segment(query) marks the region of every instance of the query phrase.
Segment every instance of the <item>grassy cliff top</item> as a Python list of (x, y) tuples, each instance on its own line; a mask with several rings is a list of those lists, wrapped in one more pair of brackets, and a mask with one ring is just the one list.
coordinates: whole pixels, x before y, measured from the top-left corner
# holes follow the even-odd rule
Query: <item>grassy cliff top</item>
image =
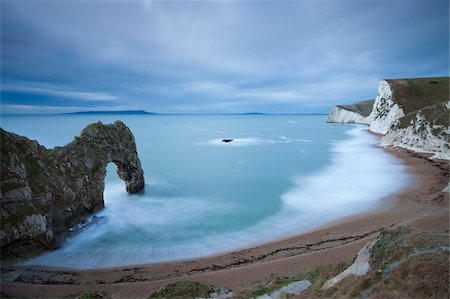
[(365, 117), (367, 117), (371, 112), (373, 107), (374, 99), (369, 99), (371, 100), (367, 100), (361, 101), (357, 103), (349, 105), (337, 105), (337, 107), (350, 111), (355, 112)]
[(393, 89), (395, 101), (398, 102), (406, 114), (423, 108), (427, 106), (434, 105), (449, 101), (449, 81), (450, 77), (430, 77), (428, 78), (419, 78), (397, 79), (386, 79), (390, 84)]

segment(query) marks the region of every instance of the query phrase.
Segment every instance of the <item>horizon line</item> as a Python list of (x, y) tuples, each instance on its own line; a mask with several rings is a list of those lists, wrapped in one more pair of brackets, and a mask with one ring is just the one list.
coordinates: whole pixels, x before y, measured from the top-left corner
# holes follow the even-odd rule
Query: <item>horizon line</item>
[(221, 113), (163, 113), (149, 112), (141, 110), (141, 113), (132, 112), (114, 111), (86, 111), (62, 113), (1, 113), (0, 111), (0, 116), (47, 116), (70, 115), (120, 115), (144, 115), (148, 116), (167, 115), (202, 115), (206, 116), (211, 115), (211, 116), (216, 115), (328, 115), (329, 113), (320, 112), (304, 113), (299, 112), (291, 113), (264, 113), (260, 112), (226, 113), (225, 112)]

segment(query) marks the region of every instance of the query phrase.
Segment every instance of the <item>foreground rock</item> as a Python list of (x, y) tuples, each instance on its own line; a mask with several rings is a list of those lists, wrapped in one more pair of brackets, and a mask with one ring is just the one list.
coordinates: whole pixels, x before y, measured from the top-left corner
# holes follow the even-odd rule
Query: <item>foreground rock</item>
[(112, 162), (116, 164), (119, 177), (125, 181), (127, 192), (132, 193), (140, 191), (144, 186), (144, 178), (133, 135), (127, 126), (118, 121), (110, 125), (105, 125), (100, 122), (88, 126), (69, 144), (49, 150), (42, 146), (36, 141), (1, 130), (1, 258), (13, 260), (33, 256), (47, 249), (55, 248), (64, 240), (69, 229), (84, 219), (88, 215), (104, 208), (103, 194), (107, 163)]
[(349, 123), (370, 124), (370, 115), (375, 100), (366, 100), (350, 105), (336, 105), (332, 110), (327, 119), (327, 123)]
[(311, 282), (308, 280), (302, 280), (300, 281), (296, 281), (289, 284), (283, 287), (268, 294), (266, 294), (256, 297), (256, 299), (277, 299), (286, 298), (287, 295), (293, 295), (297, 296), (307, 289), (311, 286)]
[(323, 289), (328, 289), (334, 286), (338, 283), (343, 279), (351, 275), (362, 276), (367, 274), (370, 269), (370, 263), (369, 265), (370, 257), (370, 251), (375, 244), (377, 243), (378, 239), (376, 239), (366, 244), (359, 252), (353, 264), (341, 273), (327, 281), (325, 283), (323, 286)]

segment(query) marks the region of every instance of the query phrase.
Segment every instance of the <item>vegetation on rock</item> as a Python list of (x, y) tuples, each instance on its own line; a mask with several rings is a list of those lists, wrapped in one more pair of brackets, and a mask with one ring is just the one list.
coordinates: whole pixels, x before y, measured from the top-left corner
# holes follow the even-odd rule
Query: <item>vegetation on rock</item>
[(361, 101), (355, 104), (345, 105), (337, 105), (337, 107), (350, 111), (357, 113), (364, 117), (365, 117), (369, 116), (372, 111), (374, 100), (370, 99), (371, 100), (367, 100)]
[(48, 150), (37, 142), (0, 129), (1, 147), (1, 174), (0, 178), (1, 194), (1, 224), (0, 228), (1, 246), (1, 258), (12, 260), (33, 256), (47, 249), (56, 248), (65, 238), (68, 230), (89, 215), (104, 207), (103, 196), (106, 167), (109, 162), (116, 163), (118, 175), (125, 181), (127, 191), (131, 193), (137, 192), (144, 187), (143, 171), (138, 157), (134, 138), (130, 130), (122, 122), (118, 121), (110, 125), (105, 125), (99, 122), (88, 126), (68, 145)]
[(148, 299), (170, 299), (201, 298), (208, 298), (209, 294), (214, 292), (215, 288), (212, 286), (204, 284), (198, 282), (184, 281), (180, 281), (175, 283), (168, 285), (156, 292), (149, 296)]
[(395, 228), (382, 231), (378, 240), (371, 250), (370, 258), (371, 270), (365, 275), (360, 277), (352, 275), (344, 279), (328, 290), (321, 289), (324, 283), (345, 269), (349, 264), (340, 264), (317, 267), (294, 276), (285, 278), (278, 278), (263, 285), (250, 292), (240, 294), (240, 298), (252, 298), (272, 291), (293, 281), (308, 279), (313, 283), (311, 287), (295, 298), (449, 298), (449, 253), (448, 234), (426, 233), (404, 226)]

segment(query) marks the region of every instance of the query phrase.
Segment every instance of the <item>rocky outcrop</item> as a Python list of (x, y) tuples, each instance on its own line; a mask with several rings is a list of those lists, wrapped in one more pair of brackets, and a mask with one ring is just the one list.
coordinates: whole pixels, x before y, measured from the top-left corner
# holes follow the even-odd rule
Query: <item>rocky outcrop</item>
[(449, 114), (450, 102), (429, 106), (411, 113), (395, 121), (387, 133), (381, 139), (380, 143), (384, 146), (395, 146), (405, 148), (416, 152), (433, 153), (436, 158), (446, 159), (450, 160), (449, 127)]
[(449, 128), (449, 116), (448, 112), (449, 106), (449, 77), (432, 78), (398, 79), (382, 80), (379, 85), (378, 95), (375, 100), (374, 106), (371, 116), (370, 130), (376, 133), (385, 134), (380, 141), (383, 146), (393, 146), (405, 148), (419, 152), (432, 153), (439, 158), (450, 159)]
[(65, 146), (48, 150), (37, 142), (8, 132), (1, 129), (1, 202), (1, 256), (2, 260), (25, 258), (60, 245), (67, 235), (67, 231), (88, 216), (104, 207), (103, 194), (107, 163), (112, 162), (116, 164), (119, 177), (125, 181), (127, 192), (132, 193), (140, 191), (144, 186), (143, 171), (138, 157), (134, 138), (129, 128), (117, 120), (114, 124), (105, 125), (100, 122), (88, 126), (70, 143)]
[(375, 244), (377, 243), (378, 239), (376, 239), (366, 244), (359, 252), (353, 264), (342, 272), (336, 276), (326, 281), (322, 288), (324, 289), (328, 289), (332, 287), (338, 283), (343, 279), (351, 275), (362, 276), (367, 274), (370, 269), (370, 263), (369, 265), (370, 257), (370, 251)]
[(450, 159), (449, 126), (449, 77), (438, 77), (434, 78), (396, 79), (388, 79), (380, 81), (377, 96), (373, 104), (373, 109), (369, 116), (364, 118), (356, 113), (344, 108), (359, 105), (336, 106), (329, 115), (327, 122), (356, 123), (368, 123), (372, 132), (385, 135), (381, 138), (380, 145), (400, 147), (419, 152), (432, 153), (437, 158)]
[(350, 105), (336, 105), (332, 110), (327, 119), (327, 123), (349, 123), (370, 124), (370, 115), (373, 106), (374, 100), (366, 100)]
[(305, 279), (300, 281), (295, 281), (285, 286), (281, 287), (281, 288), (270, 293), (267, 293), (256, 297), (256, 299), (274, 299), (291, 298), (291, 296), (298, 296), (303, 292), (309, 288), (312, 284), (310, 281)]

